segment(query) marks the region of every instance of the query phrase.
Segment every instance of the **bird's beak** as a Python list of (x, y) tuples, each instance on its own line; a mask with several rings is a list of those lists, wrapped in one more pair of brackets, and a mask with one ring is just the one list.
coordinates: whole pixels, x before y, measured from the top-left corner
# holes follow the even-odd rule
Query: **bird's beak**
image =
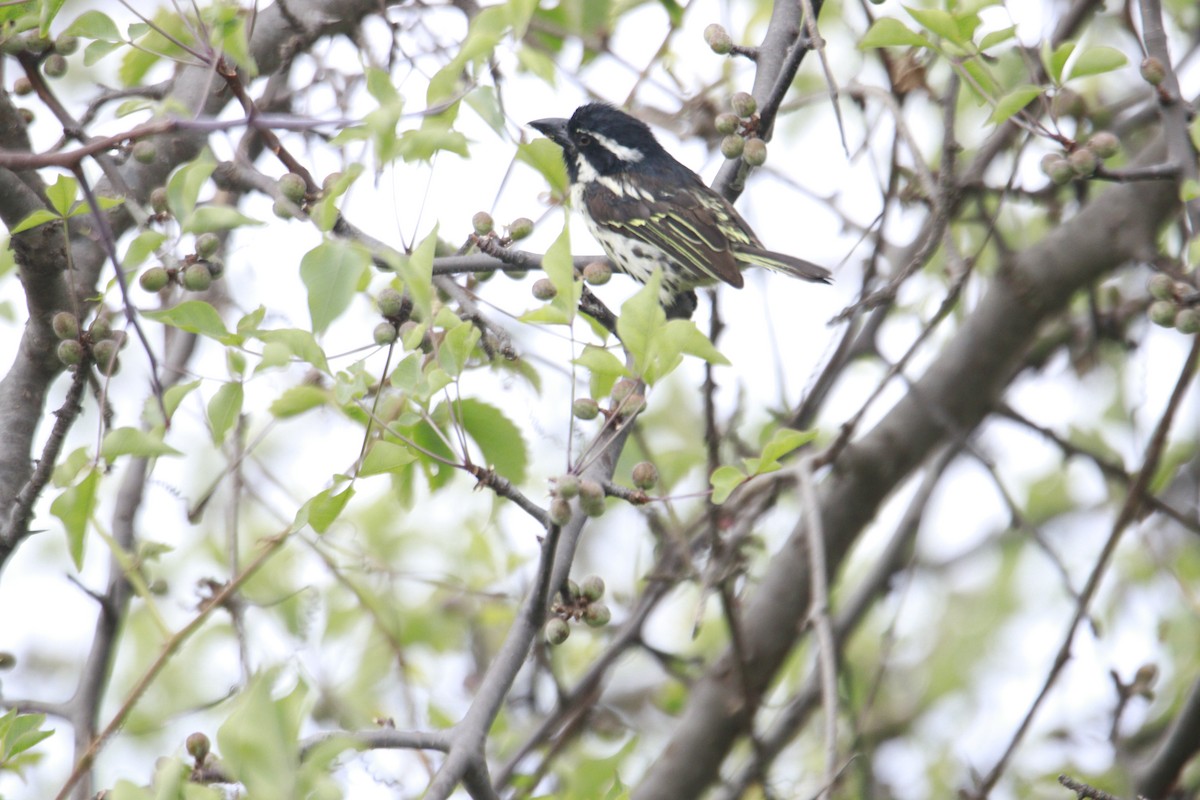
[(556, 143), (565, 148), (569, 141), (567, 129), (568, 120), (559, 118), (547, 118), (528, 122), (529, 126), (537, 130)]

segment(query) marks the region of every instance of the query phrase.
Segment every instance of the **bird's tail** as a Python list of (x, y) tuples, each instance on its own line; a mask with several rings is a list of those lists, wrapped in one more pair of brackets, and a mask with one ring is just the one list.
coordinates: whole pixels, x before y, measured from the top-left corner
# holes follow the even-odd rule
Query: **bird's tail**
[(832, 282), (830, 270), (812, 263), (798, 258), (752, 246), (740, 246), (736, 253), (738, 260), (747, 264), (761, 266), (796, 278), (828, 284)]

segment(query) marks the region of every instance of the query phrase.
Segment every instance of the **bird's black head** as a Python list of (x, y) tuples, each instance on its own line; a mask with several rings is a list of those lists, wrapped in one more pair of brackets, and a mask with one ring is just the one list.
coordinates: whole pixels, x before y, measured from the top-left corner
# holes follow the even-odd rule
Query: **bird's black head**
[(588, 180), (597, 176), (612, 176), (631, 171), (638, 171), (661, 164), (664, 156), (670, 164), (676, 163), (663, 149), (645, 123), (609, 105), (602, 103), (591, 103), (578, 108), (569, 120), (559, 119), (543, 119), (528, 123), (562, 147), (564, 159), (572, 182), (582, 179)]

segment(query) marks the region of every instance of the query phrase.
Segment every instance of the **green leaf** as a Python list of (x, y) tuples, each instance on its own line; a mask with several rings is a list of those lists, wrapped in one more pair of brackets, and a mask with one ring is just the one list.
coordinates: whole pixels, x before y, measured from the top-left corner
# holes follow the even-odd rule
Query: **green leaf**
[(193, 214), (200, 191), (208, 180), (217, 165), (211, 154), (206, 150), (197, 158), (181, 167), (172, 174), (167, 183), (168, 205), (176, 218), (185, 224)]
[(286, 389), (270, 406), (269, 410), (272, 415), (281, 419), (299, 415), (313, 408), (324, 405), (331, 399), (328, 390), (321, 387), (305, 384)]
[(166, 239), (166, 234), (156, 230), (144, 230), (131, 241), (122, 262), (123, 268), (127, 270), (134, 269), (144, 262)]
[(190, 332), (209, 337), (227, 345), (241, 344), (242, 337), (227, 331), (218, 313), (212, 305), (203, 301), (192, 300), (182, 302), (175, 306), (164, 310), (143, 312), (143, 317)]
[(990, 32), (984, 35), (978, 46), (980, 51), (985, 51), (990, 48), (1015, 37), (1016, 33), (1016, 25), (999, 30)]
[(589, 370), (589, 391), (592, 396), (597, 398), (605, 396), (609, 393), (617, 379), (630, 376), (628, 370), (623, 362), (614, 354), (605, 348), (589, 344), (584, 347), (580, 355), (572, 362)]
[(481, 401), (468, 398), (455, 404), (459, 418), (464, 428), (479, 447), (486, 464), (499, 474), (515, 484), (525, 481), (528, 457), (526, 443), (520, 430), (500, 409)]
[(875, 21), (859, 42), (858, 47), (862, 49), (878, 48), (895, 46), (904, 47), (917, 47), (932, 48), (932, 44), (924, 35), (912, 30), (899, 20), (891, 17), (884, 17)]
[(311, 332), (300, 329), (277, 329), (255, 331), (254, 336), (265, 343), (284, 346), (290, 354), (312, 365), (324, 373), (329, 373), (329, 366), (324, 352)]
[(201, 233), (233, 229), (239, 227), (263, 225), (263, 222), (249, 217), (241, 213), (234, 206), (220, 205), (206, 205), (194, 210), (192, 214), (188, 216), (181, 227), (182, 233)]
[(369, 267), (371, 259), (363, 249), (338, 239), (331, 239), (323, 242), (303, 256), (300, 266), (301, 278), (308, 292), (308, 303), (314, 333), (323, 333), (332, 322), (346, 310), (357, 291), (359, 284)]
[(458, 377), (465, 368), (469, 359), (481, 337), (481, 332), (474, 324), (462, 323), (447, 331), (437, 351), (438, 362), (451, 377)]
[(527, 164), (543, 176), (553, 191), (562, 196), (566, 196), (569, 189), (569, 181), (562, 155), (562, 149), (548, 138), (538, 138), (518, 145), (516, 156), (517, 161)]
[(462, 133), (451, 130), (421, 128), (403, 132), (396, 140), (394, 153), (406, 162), (429, 161), (435, 153), (445, 150), (465, 158), (469, 156), (466, 137)]
[(956, 44), (966, 44), (963, 38), (958, 24), (954, 16), (945, 10), (933, 8), (927, 9), (904, 6), (905, 11), (924, 28), (940, 37)]
[(690, 320), (675, 319), (668, 322), (658, 299), (661, 271), (657, 270), (644, 287), (623, 304), (617, 325), (619, 337), (635, 361), (635, 371), (647, 384), (652, 386), (679, 366), (684, 354), (696, 356), (715, 364), (729, 363)]
[(14, 235), (52, 221), (60, 220), (62, 217), (52, 211), (45, 209), (37, 209), (32, 212), (24, 219), (18, 223), (10, 230), (10, 234)]
[(236, 4), (228, 3), (216, 3), (209, 7), (210, 41), (215, 48), (248, 74), (249, 79), (256, 77), (258, 72), (256, 64), (250, 52), (245, 25), (246, 16)]
[[(185, 397), (201, 385), (201, 381), (198, 379), (187, 383), (174, 385), (166, 389), (163, 394), (163, 402), (168, 418), (172, 418)], [(142, 416), (143, 421), (150, 427), (157, 427), (165, 425), (158, 402), (155, 398), (151, 397), (147, 400)]]
[(359, 476), (363, 477), (392, 472), (417, 460), (417, 456), (407, 446), (385, 440), (376, 440), (369, 449), (358, 472)]
[(389, 264), (394, 260), (393, 268), (401, 277), (412, 299), (421, 319), (427, 319), (431, 316), (432, 298), (432, 266), (437, 244), (438, 225), (420, 242), (412, 254), (408, 256), (401, 255), (398, 259), (389, 259)]
[(1067, 80), (1106, 73), (1121, 68), (1127, 64), (1128, 60), (1124, 53), (1110, 46), (1095, 46), (1087, 48), (1078, 54), (1072, 63)]
[(121, 456), (128, 455), (141, 458), (151, 458), (160, 456), (183, 455), (179, 451), (163, 442), (160, 436), (134, 427), (123, 427), (110, 430), (104, 437), (100, 452), (101, 456), (110, 462)]
[(61, 174), (54, 183), (46, 188), (45, 193), (52, 207), (60, 217), (66, 217), (75, 203), (78, 192), (78, 183), (74, 178)]
[(497, 134), (504, 135), (506, 124), (505, 116), (497, 98), (494, 88), (490, 86), (480, 86), (471, 91), (465, 98), (466, 104), (479, 115)]
[(298, 530), (306, 525), (310, 526), (318, 533), (325, 533), (342, 511), (355, 493), (352, 487), (345, 488), (341, 493), (335, 494), (337, 487), (332, 487), (317, 494), (304, 504), (298, 512), (292, 526), (292, 530)]
[(94, 10), (89, 10), (77, 17), (66, 29), (64, 33), (84, 38), (113, 43), (121, 43), (122, 39), (119, 29), (113, 20), (104, 13)]
[(53, 734), (54, 730), (40, 730), (45, 721), (45, 714), (21, 714), (14, 707), (0, 717), (0, 772), (9, 771), (20, 774), (22, 766), (33, 763), (37, 756), (33, 753), (25, 759), (17, 758)]
[(1024, 85), (1012, 90), (998, 100), (989, 119), (991, 123), (998, 124), (1003, 122), (1026, 107), (1032, 101), (1042, 93), (1042, 87), (1031, 85)]
[(737, 487), (746, 480), (747, 476), (734, 466), (722, 466), (715, 470), (710, 477), (710, 482), (713, 488), (711, 499), (715, 505), (723, 504)]
[(775, 471), (781, 468), (779, 459), (798, 448), (814, 440), (816, 436), (816, 431), (803, 431), (787, 428), (780, 428), (764, 447), (760, 457), (746, 458), (744, 462), (749, 475), (757, 475)]
[(320, 230), (324, 232), (330, 231), (336, 223), (339, 216), (337, 201), (363, 172), (365, 168), (360, 162), (351, 162), (334, 180), (330, 182), (318, 201), (310, 206), (310, 216)]
[(116, 51), (122, 47), (122, 43), (118, 42), (92, 41), (84, 50), (84, 65), (88, 67), (93, 65), (109, 54)]
[(300, 683), (290, 696), (276, 700), (271, 697), (271, 678), (266, 675), (256, 675), (237, 699), (236, 708), (218, 730), (216, 738), (223, 765), (235, 779), (244, 785), (248, 796), (261, 800), (280, 800), (305, 796), (299, 789), (298, 776), (300, 765), (298, 737), (306, 688)]
[(207, 414), (214, 444), (221, 445), (241, 414), (244, 397), (244, 385), (240, 382), (230, 382), (221, 386), (208, 403)]
[(560, 234), (547, 250), (543, 258), (543, 269), (557, 291), (556, 295), (548, 304), (562, 314), (568, 324), (574, 319), (582, 289), (582, 282), (576, 279), (570, 245), (569, 226), (564, 218), (564, 227)]
[(1052, 49), (1049, 40), (1043, 42), (1041, 53), (1041, 59), (1048, 75), (1053, 83), (1058, 84), (1062, 83), (1063, 71), (1065, 65), (1074, 52), (1077, 43), (1072, 40), (1064, 41)]
[(82, 569), (86, 528), (94, 508), (96, 492), (101, 474), (100, 470), (93, 467), (77, 485), (65, 489), (51, 504), (50, 512), (62, 522), (67, 533), (69, 552), (77, 570)]

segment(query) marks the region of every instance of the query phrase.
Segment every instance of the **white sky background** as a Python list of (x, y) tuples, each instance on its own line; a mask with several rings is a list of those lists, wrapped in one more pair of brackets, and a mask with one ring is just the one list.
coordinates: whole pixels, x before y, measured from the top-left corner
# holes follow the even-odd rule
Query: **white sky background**
[[(878, 214), (878, 175), (867, 156), (846, 159), (827, 98), (817, 96), (800, 112), (779, 120), (766, 169), (756, 173), (737, 205), (767, 246), (834, 268), (836, 285), (823, 288), (759, 271), (748, 274), (744, 290), (721, 290), (721, 311), (727, 326), (718, 346), (734, 365), (719, 372), (721, 413), (731, 413), (744, 395), (756, 411), (798, 401), (842, 332), (825, 323), (855, 298), (863, 250), (819, 198), (832, 196), (843, 214), (864, 227)], [(491, 210), (499, 225), (518, 216), (540, 217), (544, 180), (521, 164), (504, 180), (514, 151), (464, 106), (458, 126), (472, 141), (470, 160), (442, 153), (432, 172), (423, 167), (387, 169), (375, 183), (368, 174), (351, 191), (344, 213), (356, 224), (394, 246), (421, 238), (438, 222), (443, 239), (463, 241), (475, 210)], [(943, 710), (926, 746), (954, 748), (964, 767), (988, 769), (1042, 680), (1068, 617), (1042, 613), (1064, 608), (1060, 584), (1049, 563), (1030, 564), (1029, 612), (996, 632), (997, 675), (978, 695)], [(71, 660), (87, 650), (95, 607), (61, 575), (41, 568), (64, 549), (61, 530), (42, 502), (37, 522), (50, 530), (24, 545), (0, 581), (0, 609), (29, 607), (25, 597), (40, 598), (31, 614), (2, 613), (0, 648), (25, 658), (38, 650)], [(271, 327), (305, 326), (309, 317), (295, 265), (320, 236), (303, 223), (278, 224), (261, 198), (245, 208), (269, 226), (236, 235), (225, 262), (234, 297), (265, 298), (291, 316), (266, 320)], [(564, 371), (572, 350), (559, 329), (517, 329), (517, 348), (565, 367), (539, 399), (506, 402), (503, 384), (488, 398), (526, 430), (534, 479), (562, 472), (563, 410), (571, 382)], [(963, 465), (930, 507), (921, 539), (922, 553), (933, 560), (951, 559), (1009, 523), (991, 479), (978, 466)], [(587, 97), (584, 87), (619, 105), (626, 98), (637, 74), (609, 58), (551, 86), (517, 72), (515, 58), (499, 49), (506, 110), (513, 122), (567, 115)], [(352, 462), (360, 443), (358, 430), (326, 413), (308, 423), (329, 426), (328, 436), (279, 436), (272, 448), (295, 447), (295, 494), (266, 490), (289, 521), (296, 501), (320, 489), (330, 472)], [(721, 21), (744, 43), (743, 5), (697, 0), (688, 6), (686, 29), (672, 41), (680, 78), (691, 93), (719, 79), (724, 60), (710, 52), (699, 33), (708, 22)], [(1010, 395), (1013, 406), (1057, 430), (1077, 417), (1101, 418), (1110, 400), (1106, 373), (1094, 375), (1095, 391), (1081, 393), (1073, 381), (1023, 380)], [(1170, 390), (1187, 341), (1176, 333), (1154, 330), (1132, 360), (1130, 392), (1151, 425)], [(172, 542), (184, 537), (181, 503), (166, 486), (193, 497), (200, 489), (189, 475), (208, 473), (221, 456), (214, 453), (202, 464), (161, 461), (141, 521), (150, 538)], [(996, 461), (1010, 491), (1058, 466), (1058, 451), (998, 423), (977, 436), (977, 446)], [(1154, 648), (1151, 624), (1118, 625), (1103, 641), (1080, 635), (1074, 652), (1079, 662), (1100, 661), (1128, 677)], [(604, 547), (585, 545), (584, 562), (621, 591), (619, 574), (634, 557), (648, 564), (649, 546), (636, 513), (620, 529), (609, 523)], [(1041, 717), (1048, 725), (1112, 706), (1112, 685), (1094, 679), (1096, 670), (1069, 671)], [(613, 39), (618, 55), (639, 70), (661, 42), (665, 12), (652, 3), (623, 20)], [(855, 49), (838, 20), (829, 17), (823, 28), (838, 83), (882, 84), (875, 67)], [(28, 785), (0, 775), (0, 796), (42, 796), (69, 770), (69, 735), (64, 729), (45, 744), (51, 757)], [(828, 434), (854, 412), (883, 373), (879, 366), (852, 368), (818, 424)], [(1098, 513), (1055, 532), (1074, 575), (1084, 575), (1109, 519)], [(985, 28), (1018, 23), (1021, 41), (1035, 45), (1054, 23), (1035, 0), (1010, 0), (1006, 8), (985, 13)], [(5, 695), (64, 700), (76, 676), (52, 669), (39, 676), (25, 668), (3, 677)], [(362, 298), (325, 339), (327, 353), (351, 351), (369, 341), (375, 311)], [(531, 277), (519, 282), (497, 277), (480, 292), (496, 319), (532, 308)], [(847, 140), (855, 153), (867, 135), (876, 152), (889, 143), (876, 129), (891, 123), (873, 106), (864, 117), (852, 103), (843, 102)], [(919, 755), (896, 743), (895, 759), (881, 758), (884, 779), (900, 798), (923, 796), (910, 768)], [(658, 613), (649, 635), (684, 648), (695, 597)], [(118, 737), (102, 757), (101, 786), (115, 774), (131, 775), (153, 759)], [(660, 129), (659, 136), (675, 156), (710, 180), (722, 161), (698, 142), (680, 142)], [(191, 453), (187, 443), (206, 440), (198, 394), (183, 409), (169, 440)], [(913, 608), (940, 614), (941, 590), (916, 583), (905, 597), (900, 627), (925, 617)], [(699, 404), (700, 366), (691, 362), (659, 393)], [(247, 385), (247, 410), (260, 412), (294, 376), (284, 375)], [(906, 488), (886, 506), (876, 532), (859, 547), (865, 558), (883, 540), (911, 493)], [(64, 83), (98, 80), (115, 86), (116, 55), (85, 72), (78, 54)], [(884, 327), (883, 354), (894, 359), (906, 349), (917, 328), (900, 320)], [(541, 252), (559, 233), (561, 213), (553, 209), (522, 248)], [(1079, 496), (1099, 503), (1105, 487), (1087, 470), (1071, 470), (1071, 487)], [(146, 366), (131, 344), (117, 383), (139, 391)], [(92, 540), (82, 582), (101, 586), (107, 563), (100, 541)], [(995, 565), (969, 558), (949, 574), (967, 590)], [(197, 372), (218, 381), (226, 378), (222, 348), (208, 345)], [(431, 528), (463, 514), (425, 501), (412, 516)], [(347, 72), (358, 68), (354, 49), (340, 40), (328, 47), (328, 61)], [(615, 310), (635, 286), (618, 275), (597, 293)], [(672, 110), (678, 100), (649, 81), (636, 98), (640, 103)], [(317, 176), (338, 166), (308, 152), (297, 136), (284, 139)], [(425, 79), (415, 74), (399, 83), (411, 112), (421, 110)], [(905, 390), (894, 381), (859, 429), (866, 430)], [(462, 38), (462, 14), (440, 10), (447, 44)], [(576, 253), (600, 252), (574, 215), (571, 240)], [(940, 347), (937, 332), (906, 373), (915, 379)], [(382, 790), (368, 774), (351, 771), (355, 798)], [(191, 597), (179, 588), (166, 606), (182, 620), (190, 614)], [(257, 642), (265, 661), (286, 656), (290, 643)], [(735, 65), (736, 89), (749, 89), (753, 65), (741, 60)], [(34, 126), (39, 150), (58, 135), (49, 119)], [(19, 286), (10, 279), (0, 294), (23, 317)], [(1197, 427), (1195, 398), (1176, 423), (1178, 432)], [(924, 302), (925, 278), (917, 277), (901, 301)], [(0, 363), (7, 365), (18, 340), (15, 335), (0, 338)], [(488, 498), (457, 492), (463, 503), (477, 503), (479, 518), (487, 518)], [(95, 134), (123, 130), (141, 117), (98, 125)], [(72, 2), (59, 18), (65, 22), (94, 3)], [(210, 572), (202, 564), (175, 584), (181, 588)], [(1042, 186), (1034, 156), (1021, 180)], [(91, 411), (75, 426), (78, 435), (97, 430)], [(1126, 444), (1125, 457), (1135, 464), (1145, 438)], [(503, 513), (496, 527), (523, 530), (512, 514)], [(116, 4), (105, 10), (120, 22), (131, 21), (129, 13)], [(983, 129), (963, 123), (960, 134), (966, 144)], [(1130, 617), (1153, 620), (1154, 608), (1130, 608)], [(935, 143), (937, 130), (916, 128), (918, 141)], [(876, 12), (904, 15), (895, 0), (887, 0)], [(766, 416), (745, 420), (745, 434), (751, 438)], [(616, 689), (636, 684), (638, 675), (618, 674)], [(820, 65), (811, 55), (801, 73), (820, 75)], [(47, 408), (57, 408), (66, 383), (61, 380)], [(772, 169), (787, 174), (803, 191), (769, 174)], [(129, 400), (121, 424), (134, 424)], [(706, 331), (704, 299), (696, 322)], [(382, 25), (369, 25), (378, 48)], [(453, 709), (455, 691), (438, 700)], [(236, 676), (236, 663), (216, 668)], [(1060, 360), (1048, 372), (1067, 372)], [(316, 672), (332, 665), (303, 665)], [(202, 388), (206, 400), (217, 383)], [(335, 369), (355, 359), (334, 360)]]

